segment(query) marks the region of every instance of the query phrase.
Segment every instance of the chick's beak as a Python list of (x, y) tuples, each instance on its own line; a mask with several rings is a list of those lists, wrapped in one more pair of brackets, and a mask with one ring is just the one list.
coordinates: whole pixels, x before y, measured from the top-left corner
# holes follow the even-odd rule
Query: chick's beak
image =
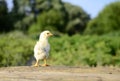
[(49, 36), (53, 36), (52, 32), (51, 34), (50, 32)]

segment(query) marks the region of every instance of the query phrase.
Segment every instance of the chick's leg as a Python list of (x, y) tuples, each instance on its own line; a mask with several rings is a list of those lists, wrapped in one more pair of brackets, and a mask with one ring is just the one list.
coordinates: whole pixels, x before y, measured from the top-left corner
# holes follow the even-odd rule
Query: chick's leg
[(37, 59), (36, 62), (34, 66), (34, 67), (38, 67), (39, 65), (39, 61)]
[(47, 59), (45, 57), (44, 60), (44, 64), (41, 66), (49, 66), (47, 63)]

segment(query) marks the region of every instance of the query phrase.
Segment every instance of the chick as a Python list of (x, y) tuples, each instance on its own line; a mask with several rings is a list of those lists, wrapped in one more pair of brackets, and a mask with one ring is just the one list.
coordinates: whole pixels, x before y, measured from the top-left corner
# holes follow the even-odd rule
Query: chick
[(52, 36), (53, 35), (50, 31), (46, 30), (47, 31), (44, 31), (40, 34), (39, 41), (37, 41), (36, 45), (35, 43), (34, 52), (34, 56), (36, 60), (36, 62), (34, 66), (36, 67), (39, 66), (39, 60), (43, 60), (42, 59), (44, 60), (44, 64), (41, 66), (48, 66), (47, 61), (47, 57), (48, 59), (50, 49), (50, 45), (48, 41), (48, 38)]

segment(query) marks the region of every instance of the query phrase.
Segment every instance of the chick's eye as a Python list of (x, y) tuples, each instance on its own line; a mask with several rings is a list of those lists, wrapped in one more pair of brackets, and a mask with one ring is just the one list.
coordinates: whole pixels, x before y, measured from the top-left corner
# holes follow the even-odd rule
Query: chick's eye
[(48, 32), (47, 35), (49, 34)]

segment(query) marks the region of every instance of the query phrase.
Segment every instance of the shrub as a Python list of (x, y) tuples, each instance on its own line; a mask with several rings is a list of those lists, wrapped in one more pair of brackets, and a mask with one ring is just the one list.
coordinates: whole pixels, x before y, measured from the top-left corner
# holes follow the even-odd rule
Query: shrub
[[(96, 65), (102, 66), (109, 65), (120, 66), (120, 58), (119, 60), (120, 54), (120, 37), (117, 35), (110, 35), (97, 36), (93, 35), (89, 36), (90, 35), (83, 36), (77, 35), (77, 34), (72, 36), (64, 35), (63, 35), (59, 37), (54, 37), (50, 38), (49, 43), (50, 41), (51, 48), (49, 60), (48, 62), (52, 65), (59, 65), (78, 66), (83, 66), (87, 65), (92, 66), (98, 66)], [(0, 66), (7, 66), (22, 65), (26, 65), (27, 62), (29, 62), (33, 56), (33, 49), (36, 41), (37, 41), (36, 39), (34, 40), (30, 38), (22, 33), (17, 31), (18, 32), (13, 32), (6, 34), (0, 35), (1, 40), (0, 41)]]
[(0, 55), (0, 66), (8, 66), (21, 65), (25, 65), (30, 58), (32, 54), (33, 56), (33, 51), (34, 41), (28, 37), (23, 34), (23, 33), (17, 31), (15, 32), (14, 32), (6, 34), (0, 35), (1, 40), (0, 41), (0, 52), (1, 50)]
[(101, 65), (99, 66), (106, 65), (113, 65), (120, 66), (120, 62), (119, 58), (120, 54), (120, 37), (118, 36), (87, 36), (73, 35), (75, 36), (70, 37), (66, 35), (61, 37), (55, 38), (51, 38), (50, 42), (51, 44), (51, 48), (52, 46), (51, 50), (50, 63), (59, 65), (72, 65), (76, 66), (85, 65), (94, 66)]

